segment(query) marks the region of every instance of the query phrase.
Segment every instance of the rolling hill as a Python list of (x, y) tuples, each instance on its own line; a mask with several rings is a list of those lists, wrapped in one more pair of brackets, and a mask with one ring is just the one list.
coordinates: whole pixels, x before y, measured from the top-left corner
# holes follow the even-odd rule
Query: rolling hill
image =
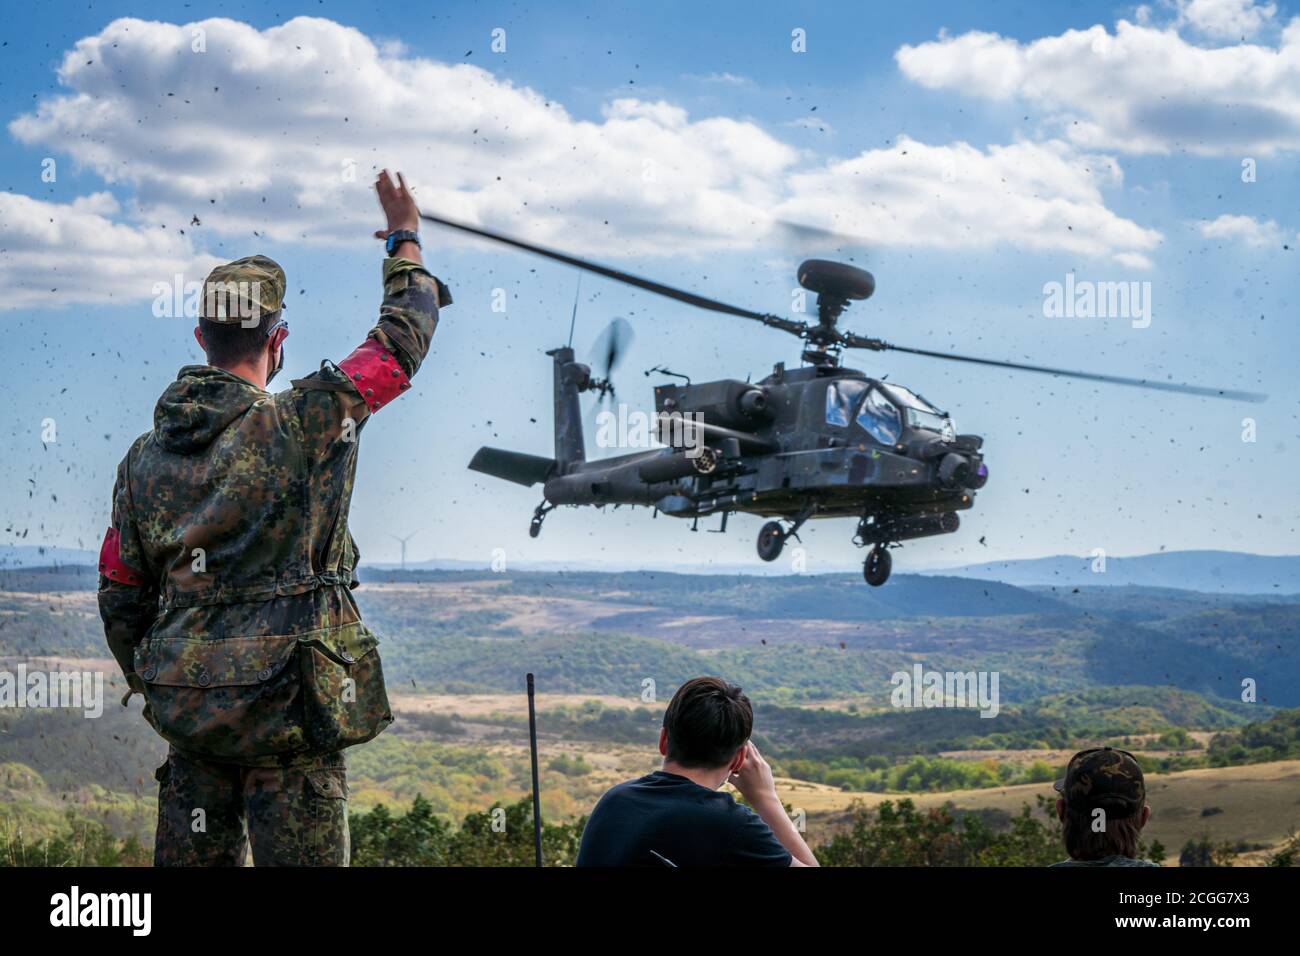
[(1052, 585), (1070, 587), (1135, 585), (1225, 594), (1300, 594), (1300, 555), (1270, 556), (1245, 553), (1207, 550), (1199, 551), (1165, 552), (1131, 557), (1106, 557), (1104, 573), (1094, 571), (1092, 557), (1063, 555), (1023, 560), (1001, 561), (950, 568), (941, 573), (962, 577), (998, 581), (1023, 587)]

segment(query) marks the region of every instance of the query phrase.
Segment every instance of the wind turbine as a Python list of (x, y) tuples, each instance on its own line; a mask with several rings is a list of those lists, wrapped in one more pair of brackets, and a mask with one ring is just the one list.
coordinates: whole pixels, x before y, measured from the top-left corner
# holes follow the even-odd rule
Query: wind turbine
[(405, 571), (407, 547), (407, 542), (418, 533), (418, 530), (412, 532), (405, 537), (401, 537), (396, 535), (390, 534), (390, 536), (399, 541), (401, 546), (401, 570)]

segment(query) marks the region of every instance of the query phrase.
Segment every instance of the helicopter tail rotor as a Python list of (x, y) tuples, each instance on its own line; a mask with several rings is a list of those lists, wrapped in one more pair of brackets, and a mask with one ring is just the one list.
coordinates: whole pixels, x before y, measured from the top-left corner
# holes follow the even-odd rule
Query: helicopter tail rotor
[(604, 329), (597, 338), (592, 348), (590, 365), (601, 373), (599, 377), (592, 378), (586, 388), (599, 392), (601, 401), (614, 396), (615, 388), (612, 379), (613, 373), (623, 360), (634, 337), (634, 332), (630, 323), (622, 317), (615, 317)]

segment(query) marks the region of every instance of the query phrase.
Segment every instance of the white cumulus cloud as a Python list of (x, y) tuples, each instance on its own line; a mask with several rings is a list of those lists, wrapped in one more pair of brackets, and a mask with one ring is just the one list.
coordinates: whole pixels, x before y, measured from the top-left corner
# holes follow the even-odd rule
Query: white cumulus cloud
[(1288, 233), (1273, 219), (1259, 219), (1244, 215), (1223, 214), (1212, 220), (1201, 220), (1194, 225), (1202, 236), (1212, 239), (1240, 242), (1252, 247), (1278, 246), (1287, 241)]
[[(1282, 30), (1276, 45), (1249, 43), (1217, 47), (1198, 46), (1180, 34), (1176, 25), (1158, 27), (1118, 21), (1113, 34), (1100, 25), (1024, 42), (987, 32), (973, 31), (899, 49), (894, 58), (905, 76), (927, 87), (998, 100), (1018, 99), (1043, 107), (1071, 140), (1083, 148), (1158, 155), (1183, 150), (1202, 155), (1248, 155), (1300, 150), (1300, 21), (1297, 17)], [(1202, 24), (1213, 22), (1203, 10)]]
[(70, 304), (134, 302), (154, 296), (154, 282), (172, 282), (177, 274), (185, 275), (185, 281), (200, 281), (216, 260), (196, 253), (188, 239), (173, 231), (116, 222), (113, 217), (120, 213), (119, 203), (105, 191), (79, 198), (69, 203), (57, 203), (9, 193), (0, 193), (0, 286), (5, 290), (0, 309), (56, 308)]
[[(197, 214), (203, 223), (195, 233), (337, 244), (367, 241), (378, 215), (369, 183), (379, 167), (403, 169), (426, 210), (504, 228), (540, 241), (604, 258), (755, 248), (782, 218), (867, 238), (884, 245), (969, 249), (1003, 246), (1084, 254), (1144, 266), (1161, 236), (1109, 210), (1103, 190), (1123, 184), (1116, 160), (1057, 141), (977, 148), (963, 143), (927, 144), (903, 137), (891, 148), (831, 160), (800, 151), (750, 120), (719, 116), (695, 117), (668, 100), (614, 99), (594, 118), (577, 118), (542, 92), (504, 80), (483, 67), (422, 57), (327, 19), (300, 17), (264, 30), (226, 18), (181, 25), (122, 18), (76, 43), (58, 69), (62, 89), (10, 123), (10, 132), (25, 144), (64, 154), (131, 198), (127, 236), (158, 243), (158, 225), (185, 226)], [(1016, 75), (1016, 53), (995, 37), (986, 45)], [(181, 245), (157, 259), (184, 259)]]
[(1111, 212), (1105, 204), (1101, 188), (1122, 182), (1118, 164), (1109, 156), (1079, 154), (1064, 142), (1019, 143), (982, 150), (965, 143), (930, 146), (902, 135), (891, 148), (870, 151), (791, 176), (792, 196), (779, 211), (793, 220), (802, 217), (838, 233), (861, 237), (876, 245), (930, 246), (959, 249), (999, 244), (1017, 248), (1065, 250), (1095, 257), (1111, 256), (1131, 268), (1151, 265), (1146, 255), (1162, 241), (1161, 233), (1142, 227)]
[(1222, 40), (1236, 40), (1254, 36), (1273, 20), (1277, 10), (1275, 3), (1257, 3), (1252, 0), (1179, 0), (1177, 5), (1179, 21), (1212, 38)]
[[(476, 66), (415, 58), (380, 48), (360, 31), (323, 19), (301, 17), (263, 31), (233, 20), (213, 19), (185, 26), (123, 19), (78, 42), (62, 63), (58, 77), (71, 92), (51, 98), (9, 125), (20, 141), (65, 149), (110, 182), (130, 184), (145, 215), (165, 221), (199, 213), (206, 225), (231, 234), (259, 230), (277, 239), (333, 240), (363, 236), (374, 227), (373, 173), (382, 165), (405, 170), (426, 208), (456, 217), (517, 224), (536, 238), (561, 238), (585, 251), (665, 252), (687, 236), (702, 249), (740, 245), (776, 198), (783, 173), (797, 153), (753, 124), (725, 118), (694, 120), (673, 104), (623, 99), (609, 104), (600, 122), (575, 119), (558, 103)], [(205, 51), (194, 52), (195, 30), (203, 31)]]

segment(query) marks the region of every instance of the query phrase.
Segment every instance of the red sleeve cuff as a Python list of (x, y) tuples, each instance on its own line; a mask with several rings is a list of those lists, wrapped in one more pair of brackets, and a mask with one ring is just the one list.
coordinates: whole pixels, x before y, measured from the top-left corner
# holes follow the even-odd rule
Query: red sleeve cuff
[(410, 380), (392, 354), (375, 339), (368, 340), (337, 365), (357, 389), (370, 411), (376, 412), (410, 387)]
[(101, 548), (98, 566), (100, 574), (114, 582), (134, 586), (144, 586), (144, 579), (142, 574), (124, 563), (120, 554), (120, 536), (117, 529), (110, 527), (106, 532)]

